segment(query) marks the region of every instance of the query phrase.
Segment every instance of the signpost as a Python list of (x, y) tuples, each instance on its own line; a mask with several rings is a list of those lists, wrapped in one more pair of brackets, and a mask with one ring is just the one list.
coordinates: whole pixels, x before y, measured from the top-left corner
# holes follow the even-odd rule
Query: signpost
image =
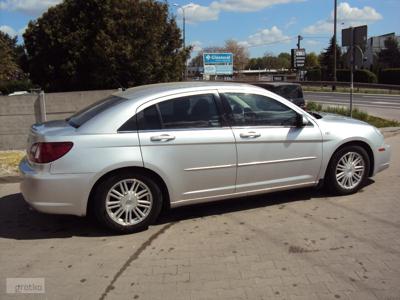
[(233, 54), (231, 53), (204, 53), (203, 56), (204, 74), (207, 75), (233, 75)]
[[(364, 47), (367, 40), (367, 26), (366, 25), (362, 26), (354, 27), (347, 28), (342, 30), (342, 47), (349, 47), (350, 57), (350, 117), (352, 117), (353, 100), (354, 78), (354, 73), (356, 65), (356, 60), (362, 62), (362, 58), (363, 54), (361, 47)], [(357, 48), (361, 53), (361, 59), (357, 59), (356, 50)]]
[(306, 56), (306, 52), (304, 48), (300, 48), (302, 49), (291, 49), (292, 67), (292, 68), (296, 68), (296, 69), (304, 67), (305, 63)]

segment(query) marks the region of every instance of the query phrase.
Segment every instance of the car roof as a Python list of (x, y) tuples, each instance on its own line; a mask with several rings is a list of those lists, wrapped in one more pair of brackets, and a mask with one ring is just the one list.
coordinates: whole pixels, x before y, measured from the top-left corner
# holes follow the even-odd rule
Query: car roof
[(161, 96), (177, 93), (187, 92), (206, 89), (236, 88), (253, 88), (255, 89), (260, 88), (253, 85), (241, 83), (223, 82), (198, 81), (194, 82), (179, 82), (161, 83), (145, 85), (140, 86), (127, 89), (127, 90), (113, 94), (117, 96), (129, 99), (137, 99), (150, 97), (163, 97)]

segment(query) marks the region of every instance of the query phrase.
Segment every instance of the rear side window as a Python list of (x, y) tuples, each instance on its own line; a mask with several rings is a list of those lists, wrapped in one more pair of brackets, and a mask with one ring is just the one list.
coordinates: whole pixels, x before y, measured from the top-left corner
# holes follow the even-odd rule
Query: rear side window
[(169, 100), (156, 104), (145, 109), (137, 114), (138, 130), (180, 129), (191, 128), (200, 128), (221, 127), (221, 122), (220, 115), (217, 108), (213, 94), (204, 94), (202, 95), (198, 95), (182, 97)]
[(70, 125), (76, 128), (80, 127), (82, 125), (97, 115), (108, 109), (125, 101), (128, 99), (115, 96), (110, 97), (106, 98), (95, 103), (87, 107), (82, 110), (77, 112), (66, 120)]

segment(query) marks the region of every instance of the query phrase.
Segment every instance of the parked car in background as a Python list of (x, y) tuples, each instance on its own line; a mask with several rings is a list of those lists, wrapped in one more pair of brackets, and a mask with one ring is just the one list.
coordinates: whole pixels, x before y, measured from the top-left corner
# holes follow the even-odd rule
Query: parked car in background
[(290, 189), (315, 186), (323, 179), (332, 192), (342, 195), (356, 192), (363, 186), (367, 178), (389, 167), (390, 149), (378, 129), (363, 122), (339, 116), (311, 115), (289, 101), (267, 90), (247, 84), (200, 82), (181, 82), (141, 86), (119, 92), (78, 112), (66, 120), (53, 121), (33, 125), (28, 140), (27, 157), (19, 164), (22, 177), (21, 190), (25, 199), (32, 207), (41, 212), (82, 216), (92, 212), (101, 223), (117, 231), (132, 232), (145, 228), (157, 218), (163, 206), (176, 207), (191, 204)]
[(296, 83), (282, 82), (269, 82), (265, 83), (263, 82), (258, 84), (254, 84), (260, 87), (264, 88), (275, 93), (292, 102), (303, 109), (305, 106), (305, 102), (301, 85)]

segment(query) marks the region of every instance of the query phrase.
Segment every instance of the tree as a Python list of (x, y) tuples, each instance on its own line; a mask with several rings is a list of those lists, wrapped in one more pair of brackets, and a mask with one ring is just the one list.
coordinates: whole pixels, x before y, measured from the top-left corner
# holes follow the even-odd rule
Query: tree
[(307, 54), (305, 60), (305, 68), (314, 68), (319, 66), (318, 56), (317, 56), (315, 52), (310, 52), (312, 53)]
[(19, 64), (19, 58), (21, 54), (21, 46), (17, 46), (17, 37), (12, 38), (7, 34), (1, 31), (0, 32), (0, 81), (5, 81), (16, 80), (20, 79), (25, 76)]
[(32, 80), (46, 90), (55, 91), (97, 89), (125, 87), (143, 84), (177, 80), (181, 79), (184, 70), (185, 58), (188, 54), (188, 49), (181, 49), (182, 43), (180, 31), (174, 19), (169, 16), (167, 4), (151, 0), (88, 0), (84, 1), (64, 0), (61, 4), (52, 7), (37, 20), (30, 22), (24, 36), (25, 44), (28, 55), (29, 68)]
[(378, 58), (380, 66), (384, 68), (396, 68), (400, 67), (400, 52), (399, 45), (396, 39), (391, 37), (389, 37), (384, 41), (385, 49), (381, 50), (378, 55)]
[(249, 60), (249, 55), (248, 50), (244, 47), (240, 45), (234, 40), (230, 39), (230, 40), (225, 41), (224, 51), (228, 52), (233, 53), (233, 60), (234, 70), (240, 70), (244, 69), (247, 64)]
[[(334, 57), (333, 53), (334, 41), (333, 36), (330, 41), (330, 45), (329, 46), (326, 50), (320, 54), (319, 60), (321, 67), (326, 70), (326, 73), (323, 79), (329, 80), (333, 80), (333, 71)], [(340, 47), (336, 44), (336, 57), (337, 65), (338, 67), (342, 65), (341, 57), (342, 57), (341, 51)]]

